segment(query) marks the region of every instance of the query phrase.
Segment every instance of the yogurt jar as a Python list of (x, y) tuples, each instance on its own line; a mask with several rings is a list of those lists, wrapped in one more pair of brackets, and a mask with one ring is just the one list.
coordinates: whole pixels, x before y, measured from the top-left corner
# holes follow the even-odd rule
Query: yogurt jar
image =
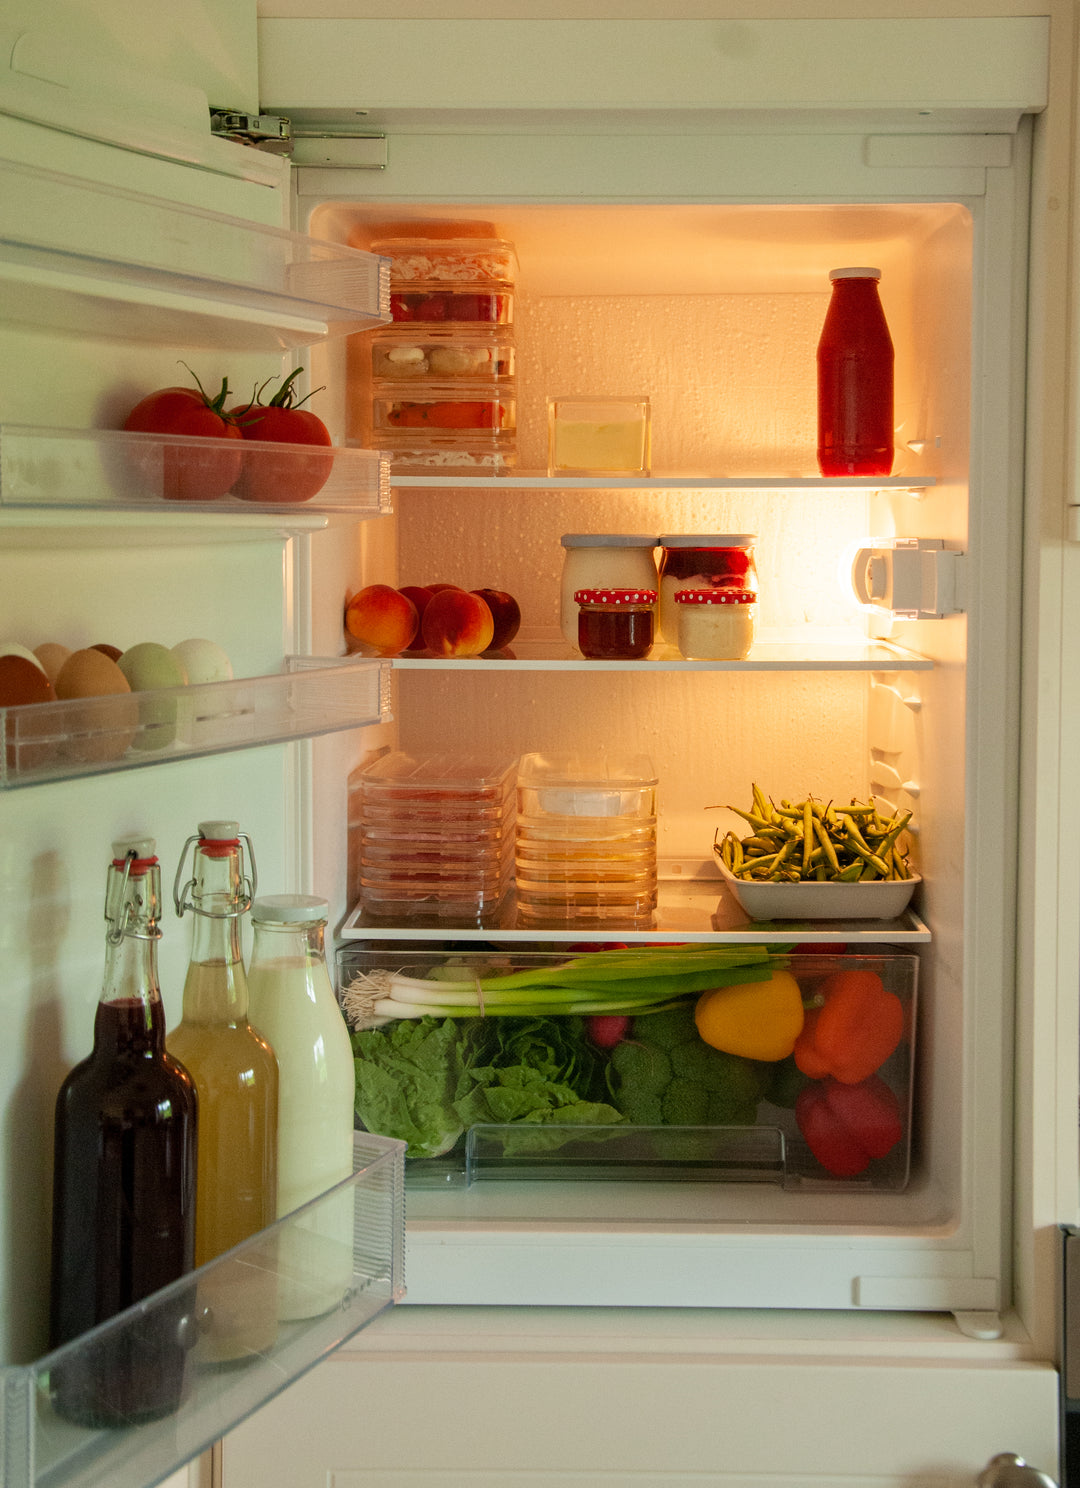
[(564, 534), (561, 539), (564, 555), (560, 601), (560, 629), (567, 644), (578, 649), (578, 606), (574, 595), (581, 589), (628, 589), (657, 590), (657, 573), (654, 554), (658, 539), (653, 535), (603, 534)]
[(672, 595), (677, 623), (677, 646), (683, 658), (699, 660), (743, 660), (753, 645), (757, 596), (753, 591), (736, 589), (677, 589)]
[(758, 584), (754, 554), (755, 534), (668, 534), (660, 536), (658, 631), (664, 640), (677, 645), (678, 620), (673, 596), (678, 589), (735, 589), (757, 592)]

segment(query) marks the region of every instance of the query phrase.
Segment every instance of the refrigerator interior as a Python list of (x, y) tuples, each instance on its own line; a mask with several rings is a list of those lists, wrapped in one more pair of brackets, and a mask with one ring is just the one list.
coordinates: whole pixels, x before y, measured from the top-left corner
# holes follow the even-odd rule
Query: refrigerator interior
[[(800, 645), (804, 659), (783, 670), (518, 670), (454, 663), (394, 671), (393, 727), (346, 760), (353, 765), (388, 743), (417, 754), (442, 749), (644, 751), (658, 766), (662, 896), (713, 878), (712, 833), (733, 823), (716, 805), (748, 806), (752, 781), (777, 798), (878, 796), (914, 811), (919, 914), (930, 931), (919, 953), (919, 1015), (912, 1178), (904, 1193), (786, 1193), (760, 1185), (495, 1183), (410, 1195), (411, 1300), (606, 1300), (542, 1287), (536, 1296), (496, 1296), (499, 1282), (448, 1280), (453, 1296), (432, 1295), (418, 1246), (463, 1243), (455, 1261), (478, 1273), (485, 1236), (553, 1246), (599, 1231), (633, 1241), (660, 1232), (709, 1245), (751, 1230), (761, 1238), (812, 1234), (827, 1248), (858, 1242), (896, 1273), (979, 1279), (959, 1305), (964, 1283), (896, 1293), (933, 1305), (995, 1306), (1007, 1297), (1009, 905), (1015, 800), (1007, 771), (1014, 756), (1019, 518), (1008, 505), (1022, 447), (1016, 390), (1002, 371), (1023, 340), (1012, 238), (1022, 192), (1012, 179), (988, 201), (641, 203), (411, 200), (334, 199), (300, 202), (310, 232), (358, 246), (427, 219), (489, 223), (516, 246), (518, 472), (547, 472), (546, 396), (590, 392), (652, 399), (652, 479), (644, 489), (537, 490), (472, 486), (410, 482), (395, 489), (393, 533), (365, 524), (345, 585), (446, 583), (508, 590), (520, 601), (525, 654), (556, 654), (561, 532), (750, 532), (758, 535), (759, 637)], [(829, 268), (858, 262), (882, 268), (881, 295), (896, 349), (896, 475), (933, 483), (901, 491), (771, 487), (769, 478), (815, 476), (815, 348), (827, 301)], [(967, 612), (930, 620), (892, 620), (859, 608), (848, 580), (852, 551), (869, 537), (935, 537), (965, 556)], [(356, 349), (334, 344), (312, 357), (319, 412), (351, 438), (359, 429)], [(842, 670), (814, 664), (830, 644), (856, 650), (878, 636), (900, 648), (895, 665)], [(334, 584), (311, 583), (316, 651), (341, 636)], [(820, 1305), (803, 1275), (743, 1297), (770, 1305)], [(752, 489), (679, 489), (679, 474), (748, 477)], [(317, 877), (328, 849), (340, 864), (341, 817), (327, 843), (314, 842)], [(739, 1301), (722, 1283), (707, 1300)], [(312, 538), (314, 573), (328, 539)], [(825, 1305), (850, 1305), (844, 1283)], [(904, 668), (905, 650), (921, 659), (919, 671)], [(381, 931), (380, 948), (408, 928)]]

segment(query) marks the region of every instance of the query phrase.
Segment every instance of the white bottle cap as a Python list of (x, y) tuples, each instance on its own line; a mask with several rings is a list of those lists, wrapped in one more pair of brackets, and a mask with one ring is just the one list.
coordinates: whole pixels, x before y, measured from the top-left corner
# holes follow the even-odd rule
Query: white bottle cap
[(872, 267), (844, 267), (832, 270), (829, 275), (830, 281), (845, 278), (872, 278), (879, 281), (881, 277), (881, 269)]
[(328, 901), (318, 896), (285, 894), (261, 897), (255, 900), (252, 909), (252, 921), (288, 924), (327, 920), (329, 909)]
[(112, 844), (112, 853), (114, 861), (123, 861), (132, 850), (138, 859), (153, 859), (156, 855), (156, 843), (155, 838), (132, 836), (115, 840)]
[(239, 823), (235, 821), (219, 820), (212, 820), (198, 823), (198, 831), (200, 839), (207, 841), (232, 841), (238, 838), (239, 830)]

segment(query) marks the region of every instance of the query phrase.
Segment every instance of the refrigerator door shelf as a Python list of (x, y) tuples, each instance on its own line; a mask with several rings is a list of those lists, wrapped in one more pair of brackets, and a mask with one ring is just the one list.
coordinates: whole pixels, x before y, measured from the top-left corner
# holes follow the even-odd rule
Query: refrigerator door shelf
[(219, 521), (242, 514), (273, 514), (285, 531), (296, 518), (298, 530), (310, 529), (314, 514), (368, 517), (390, 510), (389, 465), (378, 452), (356, 448), (141, 433), (107, 429), (72, 429), (0, 424), (0, 510), (85, 510), (149, 514), (188, 512), (194, 526), (207, 518), (206, 540), (216, 540)]
[[(223, 1255), (36, 1362), (0, 1369), (0, 1419), (4, 1424), (3, 1488), (87, 1488), (106, 1481), (114, 1488), (143, 1488), (182, 1466), (365, 1327), (379, 1313), (403, 1298), (404, 1143), (359, 1132), (354, 1139), (354, 1176)], [(334, 1302), (314, 1317), (277, 1324), (275, 1342), (224, 1369), (207, 1357), (216, 1324), (267, 1326), (264, 1316), (302, 1251), (305, 1281), (321, 1275)], [(134, 1425), (130, 1419), (133, 1361), (174, 1362), (178, 1375), (176, 1408), (161, 1418)], [(81, 1424), (84, 1415), (101, 1424)]]
[[(0, 313), (9, 321), (109, 338), (237, 349), (281, 349), (312, 344), (327, 337), (382, 324), (390, 318), (388, 261), (344, 245), (56, 172), (0, 161), (0, 191), (10, 209), (0, 241)], [(149, 262), (132, 255), (132, 243), (160, 243), (161, 257)]]
[(666, 941), (680, 943), (721, 941), (751, 944), (827, 943), (904, 945), (930, 942), (931, 931), (915, 910), (909, 907), (896, 919), (777, 920), (764, 923), (751, 920), (709, 863), (701, 876), (679, 875), (674, 871), (683, 864), (659, 863), (658, 904), (651, 926), (605, 924), (587, 929), (581, 922), (538, 926), (519, 922), (513, 893), (483, 925), (457, 922), (432, 915), (427, 920), (414, 916), (406, 923), (385, 920), (355, 907), (337, 932), (343, 940), (384, 941), (497, 940), (509, 943), (571, 943), (609, 939), (629, 943)]
[(15, 788), (89, 776), (307, 738), (382, 722), (389, 716), (389, 678), (378, 661), (340, 665), (337, 659), (288, 658), (282, 674), (0, 708), (0, 738), (5, 742), (0, 764), (0, 787)]

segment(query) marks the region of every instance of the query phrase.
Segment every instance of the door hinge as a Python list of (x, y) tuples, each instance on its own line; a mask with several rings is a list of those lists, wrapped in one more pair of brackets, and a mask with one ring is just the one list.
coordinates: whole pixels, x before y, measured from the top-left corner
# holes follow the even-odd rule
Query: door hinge
[(281, 155), (291, 155), (293, 148), (293, 138), (290, 120), (286, 117), (274, 115), (255, 115), (235, 110), (211, 108), (211, 134), (251, 146), (266, 152)]

